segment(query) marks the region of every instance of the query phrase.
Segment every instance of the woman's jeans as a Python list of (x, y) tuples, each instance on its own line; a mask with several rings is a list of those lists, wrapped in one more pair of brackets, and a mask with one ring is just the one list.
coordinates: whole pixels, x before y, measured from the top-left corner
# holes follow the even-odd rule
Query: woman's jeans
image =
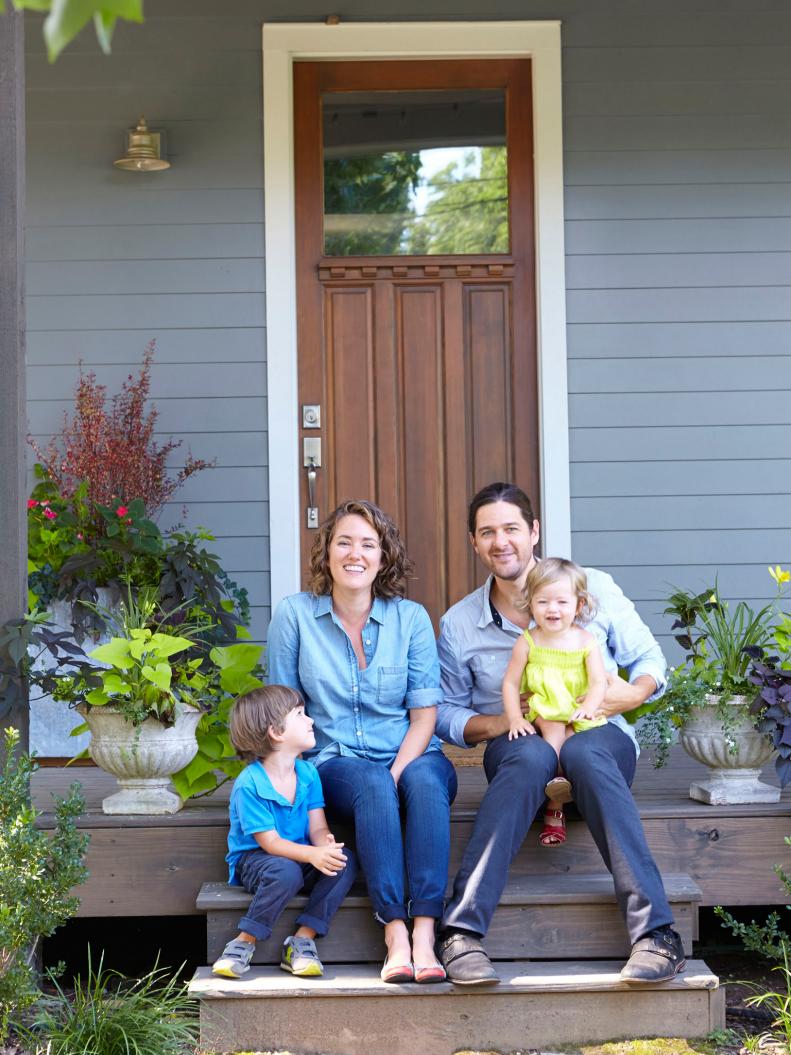
[[(357, 853), (378, 921), (383, 924), (416, 916), (442, 917), (448, 870), (450, 844), (449, 809), (458, 788), (455, 769), (441, 751), (429, 751), (408, 764), (401, 775), (397, 789), (387, 765), (354, 756), (334, 756), (319, 766), (327, 809), (334, 818), (353, 821)], [(410, 901), (405, 903), (404, 882), (404, 860)], [(401, 808), (405, 814), (405, 837), (402, 837)]]

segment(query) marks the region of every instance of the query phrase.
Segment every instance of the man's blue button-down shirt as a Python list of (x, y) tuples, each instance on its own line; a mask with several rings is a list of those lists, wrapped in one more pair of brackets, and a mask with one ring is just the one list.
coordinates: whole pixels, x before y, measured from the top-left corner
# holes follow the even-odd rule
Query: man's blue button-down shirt
[[(267, 655), (270, 684), (284, 684), (303, 694), (307, 712), (315, 722), (316, 748), (306, 755), (317, 765), (335, 755), (353, 755), (391, 765), (409, 728), (409, 709), (437, 706), (442, 700), (437, 649), (432, 625), (425, 609), (411, 600), (375, 598), (361, 637), (367, 666), (361, 671), (350, 639), (333, 610), (331, 597), (304, 592), (285, 598), (276, 608), (269, 630)], [(441, 750), (440, 742), (434, 736), (427, 750)]]
[[(492, 579), (491, 575), (485, 584), (449, 609), (441, 621), (439, 652), (442, 675), (443, 703), (438, 710), (437, 733), (443, 740), (461, 747), (468, 747), (463, 734), (467, 722), (477, 714), (498, 714), (503, 711), (502, 684), (513, 646), (523, 631), (503, 616), (501, 629), (494, 621), (489, 602)], [(656, 682), (657, 690), (650, 700), (662, 695), (666, 682), (666, 663), (660, 647), (630, 601), (608, 574), (597, 569), (587, 568), (588, 590), (598, 601), (598, 612), (585, 628), (598, 639), (607, 673), (617, 673), (619, 666), (626, 669), (630, 682), (640, 675), (649, 675)], [(633, 728), (620, 714), (608, 719), (624, 730), (636, 742)]]

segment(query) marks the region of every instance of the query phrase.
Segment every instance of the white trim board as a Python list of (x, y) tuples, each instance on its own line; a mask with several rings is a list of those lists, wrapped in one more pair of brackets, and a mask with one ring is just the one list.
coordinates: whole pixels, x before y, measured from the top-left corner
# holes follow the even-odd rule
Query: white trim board
[(299, 503), (298, 397), (297, 376), (295, 240), (292, 64), (296, 60), (524, 57), (532, 58), (534, 123), (537, 332), (542, 527), (545, 553), (569, 555), (571, 546), (563, 208), (561, 46), (559, 21), (459, 22), (308, 24), (276, 24), (263, 26), (263, 67), (268, 407), (270, 503), (271, 599), (273, 608), (281, 598), (300, 589), (299, 527), (303, 511)]

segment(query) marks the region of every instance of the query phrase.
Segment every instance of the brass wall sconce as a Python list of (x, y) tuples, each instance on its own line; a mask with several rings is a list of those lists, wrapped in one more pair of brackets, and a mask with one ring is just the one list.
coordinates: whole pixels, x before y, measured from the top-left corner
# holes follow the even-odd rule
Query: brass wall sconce
[(123, 170), (144, 172), (159, 171), (170, 168), (170, 162), (161, 158), (162, 142), (162, 133), (148, 129), (145, 118), (141, 116), (136, 127), (127, 131), (127, 142), (125, 155), (113, 162), (114, 166)]

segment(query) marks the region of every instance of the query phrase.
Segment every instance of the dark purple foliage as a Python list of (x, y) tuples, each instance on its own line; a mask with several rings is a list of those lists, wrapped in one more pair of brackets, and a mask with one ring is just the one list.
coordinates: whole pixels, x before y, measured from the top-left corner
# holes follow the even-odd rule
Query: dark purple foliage
[(759, 731), (771, 737), (778, 754), (775, 762), (776, 770), (782, 788), (791, 781), (791, 670), (783, 667), (778, 656), (766, 656), (763, 650), (754, 648), (748, 650), (754, 661), (747, 679), (760, 690), (750, 712), (757, 716), (756, 726)]

